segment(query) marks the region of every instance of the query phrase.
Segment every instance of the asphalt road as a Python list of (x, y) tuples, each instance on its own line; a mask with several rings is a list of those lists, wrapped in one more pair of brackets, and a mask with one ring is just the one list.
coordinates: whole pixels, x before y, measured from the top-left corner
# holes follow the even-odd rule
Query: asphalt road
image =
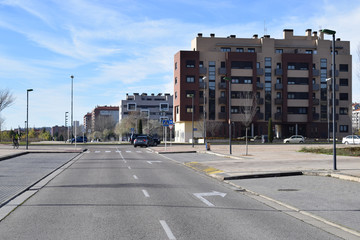
[(89, 151), (71, 165), (13, 212), (0, 223), (0, 239), (340, 239), (335, 236), (255, 200), (242, 192), (236, 191), (228, 185), (198, 173), (173, 160), (172, 155), (161, 156), (150, 152), (144, 148), (134, 148), (130, 146), (104, 146), (100, 147), (89, 147)]

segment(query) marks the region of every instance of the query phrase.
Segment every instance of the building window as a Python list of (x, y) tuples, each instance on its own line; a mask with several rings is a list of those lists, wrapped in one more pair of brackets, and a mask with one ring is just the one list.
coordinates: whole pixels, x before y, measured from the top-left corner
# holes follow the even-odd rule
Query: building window
[(186, 67), (189, 68), (194, 68), (195, 66), (195, 60), (187, 60), (186, 63)]
[(220, 112), (225, 113), (225, 106), (221, 106)]
[(255, 52), (255, 48), (248, 48), (248, 52)]
[(288, 80), (288, 85), (308, 85), (309, 83), (309, 79), (307, 78), (293, 78), (289, 77)]
[(309, 97), (309, 96), (308, 92), (288, 92), (288, 99), (308, 99)]
[(177, 99), (177, 92), (175, 92), (175, 99)]
[(236, 48), (236, 52), (244, 52), (244, 49), (242, 48)]
[(339, 71), (342, 72), (348, 72), (348, 64), (340, 64), (339, 67)]
[(291, 62), (289, 62), (288, 65), (288, 70), (308, 70), (309, 68), (308, 64), (309, 66), (309, 64), (305, 62), (306, 63), (302, 63), (296, 62), (297, 63)]
[(221, 50), (221, 52), (231, 52), (231, 48), (226, 47), (222, 47)]
[(276, 49), (275, 52), (277, 54), (282, 54), (283, 53), (283, 49)]
[(177, 84), (177, 77), (175, 77), (175, 84)]
[(340, 86), (348, 86), (348, 79), (340, 79)]
[(195, 98), (195, 91), (191, 90), (187, 90), (189, 91), (186, 91), (186, 98), (192, 98), (194, 96)]
[(189, 83), (194, 83), (195, 81), (195, 77), (193, 76), (187, 76), (186, 78), (186, 82)]
[(340, 132), (348, 132), (348, 125), (340, 125)]
[(160, 111), (169, 111), (169, 104), (167, 103), (160, 103), (159, 107), (160, 109)]
[(307, 114), (307, 107), (288, 107), (288, 114)]
[(177, 62), (175, 62), (175, 71), (177, 68)]
[(252, 78), (250, 77), (232, 77), (232, 84), (252, 84)]
[(180, 113), (179, 112), (179, 106), (176, 106), (176, 114)]
[(199, 61), (199, 68), (203, 68), (203, 61)]
[(312, 54), (314, 52), (311, 50), (305, 50), (305, 54)]
[(231, 69), (253, 69), (253, 63), (249, 61), (232, 61), (231, 64)]
[(188, 113), (192, 113), (193, 108), (191, 107), (193, 106), (186, 106), (186, 112)]
[(136, 103), (128, 103), (127, 106), (127, 110), (130, 111), (136, 111)]
[(339, 96), (340, 96), (340, 100), (348, 100), (348, 93), (340, 93)]
[(231, 109), (231, 113), (237, 114), (240, 113), (240, 107), (238, 106), (232, 106)]
[(348, 113), (348, 108), (340, 108), (339, 113), (341, 115), (347, 115)]

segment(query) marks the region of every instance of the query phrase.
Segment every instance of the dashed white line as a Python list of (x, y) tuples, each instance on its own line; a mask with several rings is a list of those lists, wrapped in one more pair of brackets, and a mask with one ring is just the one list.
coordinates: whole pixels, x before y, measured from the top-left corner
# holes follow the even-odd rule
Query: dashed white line
[(129, 171), (131, 168), (129, 165), (128, 167)]
[(104, 151), (107, 153), (111, 153), (112, 152), (108, 150)]
[(123, 156), (122, 157), (121, 150), (120, 152), (117, 148), (117, 151), (123, 160), (124, 163), (128, 163), (127, 162)]
[(135, 175), (133, 175), (133, 178), (137, 180), (139, 178)]
[(143, 189), (142, 191), (145, 196), (146, 197), (150, 197), (149, 193), (145, 190)]
[(95, 151), (95, 153), (100, 153), (100, 151)]
[(172, 232), (170, 228), (167, 224), (166, 221), (162, 220), (160, 220), (160, 224), (161, 224), (165, 232), (170, 240), (176, 240), (176, 239)]
[(132, 152), (127, 150), (127, 151), (125, 152), (130, 153)]

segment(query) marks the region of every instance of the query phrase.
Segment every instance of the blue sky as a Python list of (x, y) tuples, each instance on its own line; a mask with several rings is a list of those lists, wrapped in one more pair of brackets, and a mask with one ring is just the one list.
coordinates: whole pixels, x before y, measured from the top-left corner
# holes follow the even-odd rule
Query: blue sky
[(351, 50), (353, 57), (353, 101), (360, 101), (359, 60), (356, 51), (360, 42), (360, 32), (356, 32), (360, 21), (360, 0), (322, 0), (316, 1), (308, 0), (257, 0), (253, 1), (237, 0), (230, 1), (196, 0), (76, 0), (0, 0), (0, 89), (9, 89), (16, 98), (15, 104), (1, 112), (1, 118), (6, 119), (1, 129), (23, 127), (26, 119), (26, 89), (35, 89), (30, 93), (29, 126), (36, 127), (63, 125), (65, 112), (70, 112), (71, 92), (71, 75), (74, 75), (74, 120), (82, 121), (84, 115), (98, 105), (118, 105), (127, 93), (173, 93), (173, 55), (180, 50), (190, 50), (191, 40), (200, 32), (207, 36), (212, 32), (222, 38), (234, 34), (238, 37), (248, 38), (255, 34), (261, 35), (268, 34), (276, 38), (282, 38), (283, 29), (294, 29), (294, 35), (304, 35), (307, 28), (317, 31), (321, 28), (333, 29), (337, 31), (336, 37), (351, 41)]

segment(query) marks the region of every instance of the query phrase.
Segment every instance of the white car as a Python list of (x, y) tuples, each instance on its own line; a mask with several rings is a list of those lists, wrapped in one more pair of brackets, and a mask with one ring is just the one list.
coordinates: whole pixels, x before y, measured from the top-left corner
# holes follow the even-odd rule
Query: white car
[(342, 143), (347, 145), (350, 144), (360, 144), (360, 136), (356, 135), (349, 135), (347, 136), (342, 139)]
[(284, 139), (284, 143), (303, 143), (305, 142), (305, 138), (303, 136), (299, 135), (294, 135), (289, 138)]

